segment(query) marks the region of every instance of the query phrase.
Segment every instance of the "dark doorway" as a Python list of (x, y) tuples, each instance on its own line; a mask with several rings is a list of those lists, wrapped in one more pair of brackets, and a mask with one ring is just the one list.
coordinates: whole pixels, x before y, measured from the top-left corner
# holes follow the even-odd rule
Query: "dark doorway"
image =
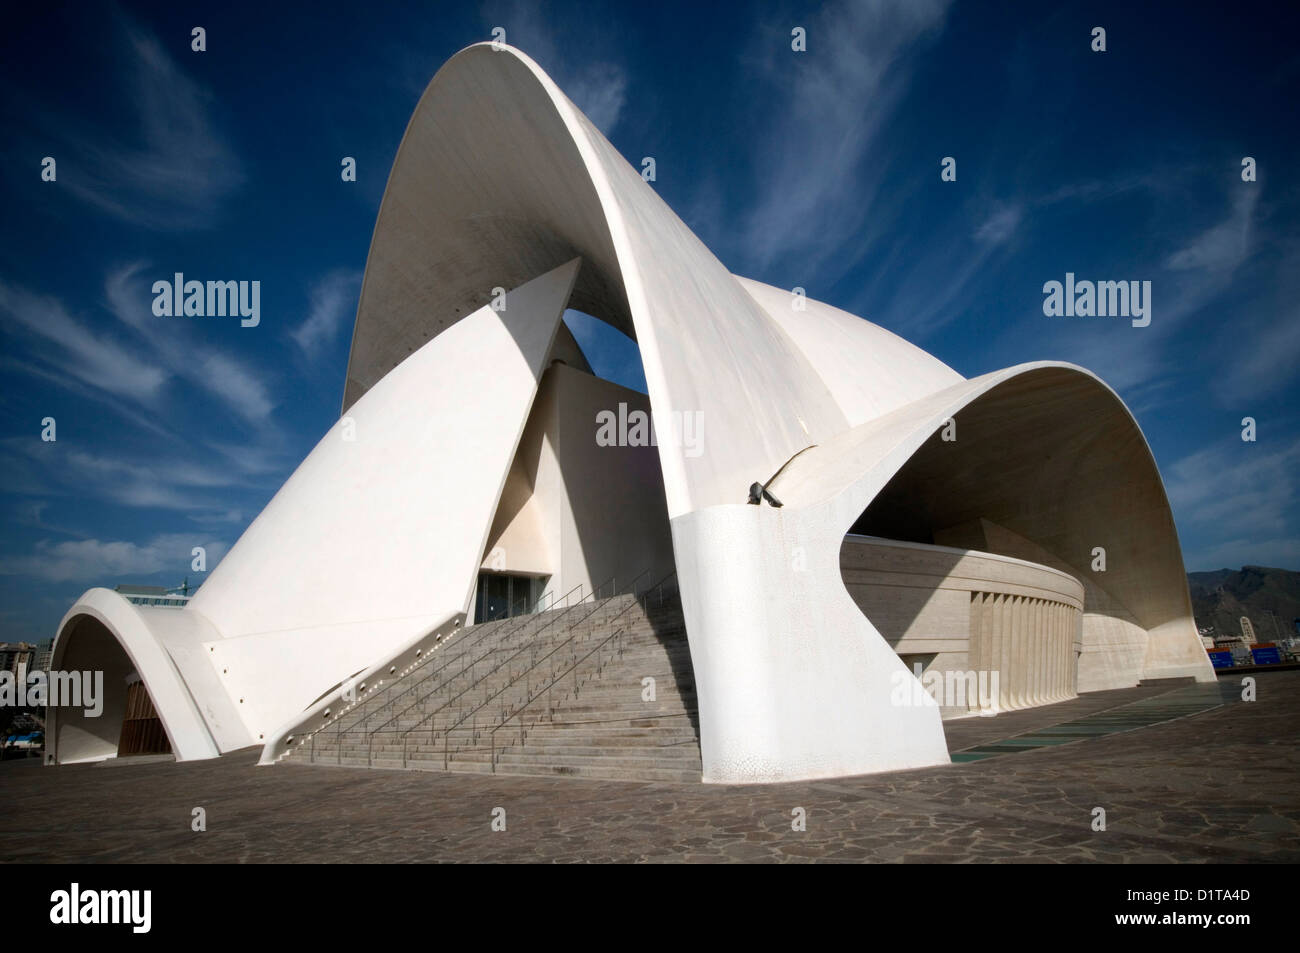
[(136, 681), (127, 686), (126, 704), (117, 753), (119, 757), (132, 755), (153, 754), (169, 754), (172, 749), (164, 728), (143, 681)]
[(484, 572), (479, 575), (476, 591), (475, 622), (480, 623), (538, 611), (538, 603), (542, 596), (545, 577), (539, 577), (499, 572)]

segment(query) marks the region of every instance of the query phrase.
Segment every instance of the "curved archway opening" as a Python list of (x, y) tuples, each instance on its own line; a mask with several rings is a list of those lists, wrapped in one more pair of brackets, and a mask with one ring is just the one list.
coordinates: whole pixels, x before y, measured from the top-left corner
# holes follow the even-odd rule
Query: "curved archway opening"
[[(1159, 671), (1166, 656), (1179, 656), (1181, 666), (1196, 664), (1189, 647), (1195, 640), (1181, 555), (1163, 486), (1145, 440), (1122, 402), (1095, 378), (1068, 367), (1034, 368), (994, 387), (937, 430), (897, 472), (853, 524), (850, 534), (903, 542), (946, 565), (931, 567), (935, 588), (927, 597), (883, 605), (882, 589), (873, 593), (858, 546), (846, 543), (842, 566), (846, 586), (870, 618), (884, 617), (900, 655), (908, 639), (929, 634), (931, 651), (942, 651), (933, 633), (941, 589), (976, 588), (957, 581), (971, 575), (972, 565), (962, 565), (961, 553), (1008, 558), (1077, 580), (1083, 598), (1069, 693), (1131, 686)], [(989, 608), (1011, 628), (1044, 624), (1034, 599), (1067, 605), (1071, 600), (1051, 596), (1051, 575), (1012, 583), (1010, 566), (987, 565), (1002, 582), (986, 590), (998, 594)], [(976, 639), (986, 606), (972, 596), (963, 620), (953, 599), (944, 625)], [(1157, 629), (1164, 644), (1150, 651)], [(880, 572), (882, 556), (869, 567)]]
[(125, 754), (171, 752), (172, 746), (131, 658), (109, 628), (93, 615), (79, 615), (68, 621), (60, 637), (51, 668), (57, 672), (102, 674), (102, 686), (94, 707), (67, 705), (49, 708), (47, 720), (50, 744), (46, 760), (63, 764), (103, 760)]

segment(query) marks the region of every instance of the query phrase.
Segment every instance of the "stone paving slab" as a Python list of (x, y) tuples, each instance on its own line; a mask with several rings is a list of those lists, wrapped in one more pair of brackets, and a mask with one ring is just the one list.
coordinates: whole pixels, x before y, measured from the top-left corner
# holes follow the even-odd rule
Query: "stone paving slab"
[(976, 715), (945, 721), (944, 726), (950, 752), (955, 752), (1077, 719), (1167, 693), (1181, 685), (1156, 684), (1131, 688), (1085, 694), (1064, 702), (1017, 711), (1003, 712), (994, 717)]
[(1106, 708), (1051, 726), (1034, 728), (1014, 736), (957, 750), (950, 750), (953, 762), (965, 763), (1008, 753), (1022, 753), (1033, 748), (1069, 744), (1114, 733), (1130, 731), (1181, 718), (1203, 713), (1226, 704), (1239, 703), (1240, 699), (1232, 687), (1215, 683), (1203, 684), (1191, 683), (1157, 694), (1139, 698), (1117, 707)]
[[(1258, 674), (1258, 699), (1127, 732), (960, 765), (863, 777), (765, 786), (723, 786), (444, 774), (293, 765), (257, 767), (252, 749), (209, 762), (130, 765), (110, 772), (83, 765), (51, 769), (29, 762), (0, 763), (0, 860), (8, 862), (561, 862), (584, 861), (815, 862), (1295, 862), (1300, 859), (1300, 758), (1295, 737), (1300, 718), (1300, 671)], [(1019, 724), (1012, 712), (999, 736), (1054, 723), (1039, 713)], [(191, 810), (198, 805), (207, 810), (207, 832), (190, 831)], [(506, 809), (506, 831), (491, 830), (493, 807)], [(1094, 807), (1106, 809), (1107, 830), (1092, 831)], [(793, 809), (806, 811), (807, 831), (791, 830)]]

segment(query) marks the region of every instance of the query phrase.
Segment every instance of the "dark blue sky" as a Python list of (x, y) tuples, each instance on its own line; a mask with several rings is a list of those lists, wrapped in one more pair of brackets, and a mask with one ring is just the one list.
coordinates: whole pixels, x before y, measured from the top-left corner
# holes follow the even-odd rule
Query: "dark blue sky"
[[(1297, 499), (1300, 308), (1296, 110), (1300, 63), (1295, 4), (871, 2), (820, 7), (773, 4), (305, 4), (295, 13), (270, 4), (26, 4), (8, 10), (0, 47), (4, 226), (0, 279), (0, 600), (0, 639), (50, 639), (60, 616), (84, 588), (127, 581), (175, 584), (190, 573), (190, 548), (207, 545), (210, 569), (338, 415), (358, 286), (388, 169), (419, 93), (445, 59), (498, 27), (546, 70), (631, 162), (656, 157), (656, 189), (732, 271), (824, 300), (887, 326), (970, 376), (1035, 358), (1073, 360), (1101, 374), (1134, 409), (1166, 478), (1189, 570), (1256, 563), (1300, 570)], [(150, 285), (179, 271), (198, 278), (260, 280), (261, 325), (242, 329), (235, 318), (155, 318)], [(1042, 285), (1069, 272), (1086, 279), (1152, 281), (1152, 324), (1139, 329), (1123, 319), (1045, 317)], [(572, 321), (598, 372), (643, 390), (635, 347), (578, 316)], [(341, 157), (357, 158), (358, 182), (340, 181)], [(942, 157), (957, 158), (957, 182), (940, 182)], [(790, 51), (792, 27), (807, 29), (807, 53)], [(190, 50), (191, 27), (207, 29), (207, 52)], [(1257, 182), (1241, 181), (1241, 157), (1257, 159)], [(1258, 441), (1241, 441), (1242, 417), (1257, 419)], [(1092, 27), (1106, 28), (1107, 52), (1090, 50)], [(40, 440), (42, 418), (57, 419), (57, 442)], [(57, 181), (41, 181), (42, 157), (57, 159)]]

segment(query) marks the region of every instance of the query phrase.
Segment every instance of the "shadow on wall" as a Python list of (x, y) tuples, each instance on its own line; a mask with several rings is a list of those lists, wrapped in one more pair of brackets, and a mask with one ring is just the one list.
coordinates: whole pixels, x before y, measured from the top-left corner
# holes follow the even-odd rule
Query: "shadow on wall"
[(128, 655), (108, 628), (96, 618), (84, 614), (71, 620), (60, 643), (59, 655), (51, 661), (51, 670), (74, 672), (103, 671), (103, 707), (98, 717), (90, 717), (82, 707), (63, 707), (49, 710), (47, 752), (57, 751), (60, 764), (117, 756), (127, 701), (128, 682), (135, 674), (135, 668)]
[[(940, 549), (924, 552), (925, 584), (919, 584), (912, 567), (897, 565), (883, 567), (880, 558), (888, 550), (874, 547), (871, 539), (855, 539), (850, 535), (841, 544), (840, 565), (842, 580), (854, 601), (889, 645), (898, 652), (904, 636), (916, 634), (918, 619), (935, 614), (927, 611), (940, 597), (939, 586), (958, 566), (964, 554)], [(948, 632), (936, 631), (934, 635), (968, 635), (969, 618), (952, 619), (955, 624)], [(905, 659), (905, 661), (922, 661), (924, 670), (933, 659)], [(865, 564), (864, 556), (872, 557), (870, 566)]]
[[(1068, 369), (1046, 368), (1003, 382), (956, 416), (953, 438), (945, 441), (943, 429), (935, 433), (879, 493), (852, 528), (852, 533), (1001, 554), (1050, 566), (1080, 579), (1087, 592), (1084, 610), (1150, 629), (1186, 616), (1189, 608), (1177, 539), (1159, 475), (1140, 431), (1117, 397), (1093, 379)], [(1106, 570), (1093, 570), (1096, 549), (1105, 550)]]
[(647, 614), (654, 634), (670, 661), (672, 674), (676, 688), (684, 700), (688, 700), (687, 712), (697, 745), (700, 740), (699, 717), (694, 673), (687, 640), (679, 592), (674, 589), (671, 593), (666, 593), (661, 604), (656, 606), (655, 597), (651, 596)]

